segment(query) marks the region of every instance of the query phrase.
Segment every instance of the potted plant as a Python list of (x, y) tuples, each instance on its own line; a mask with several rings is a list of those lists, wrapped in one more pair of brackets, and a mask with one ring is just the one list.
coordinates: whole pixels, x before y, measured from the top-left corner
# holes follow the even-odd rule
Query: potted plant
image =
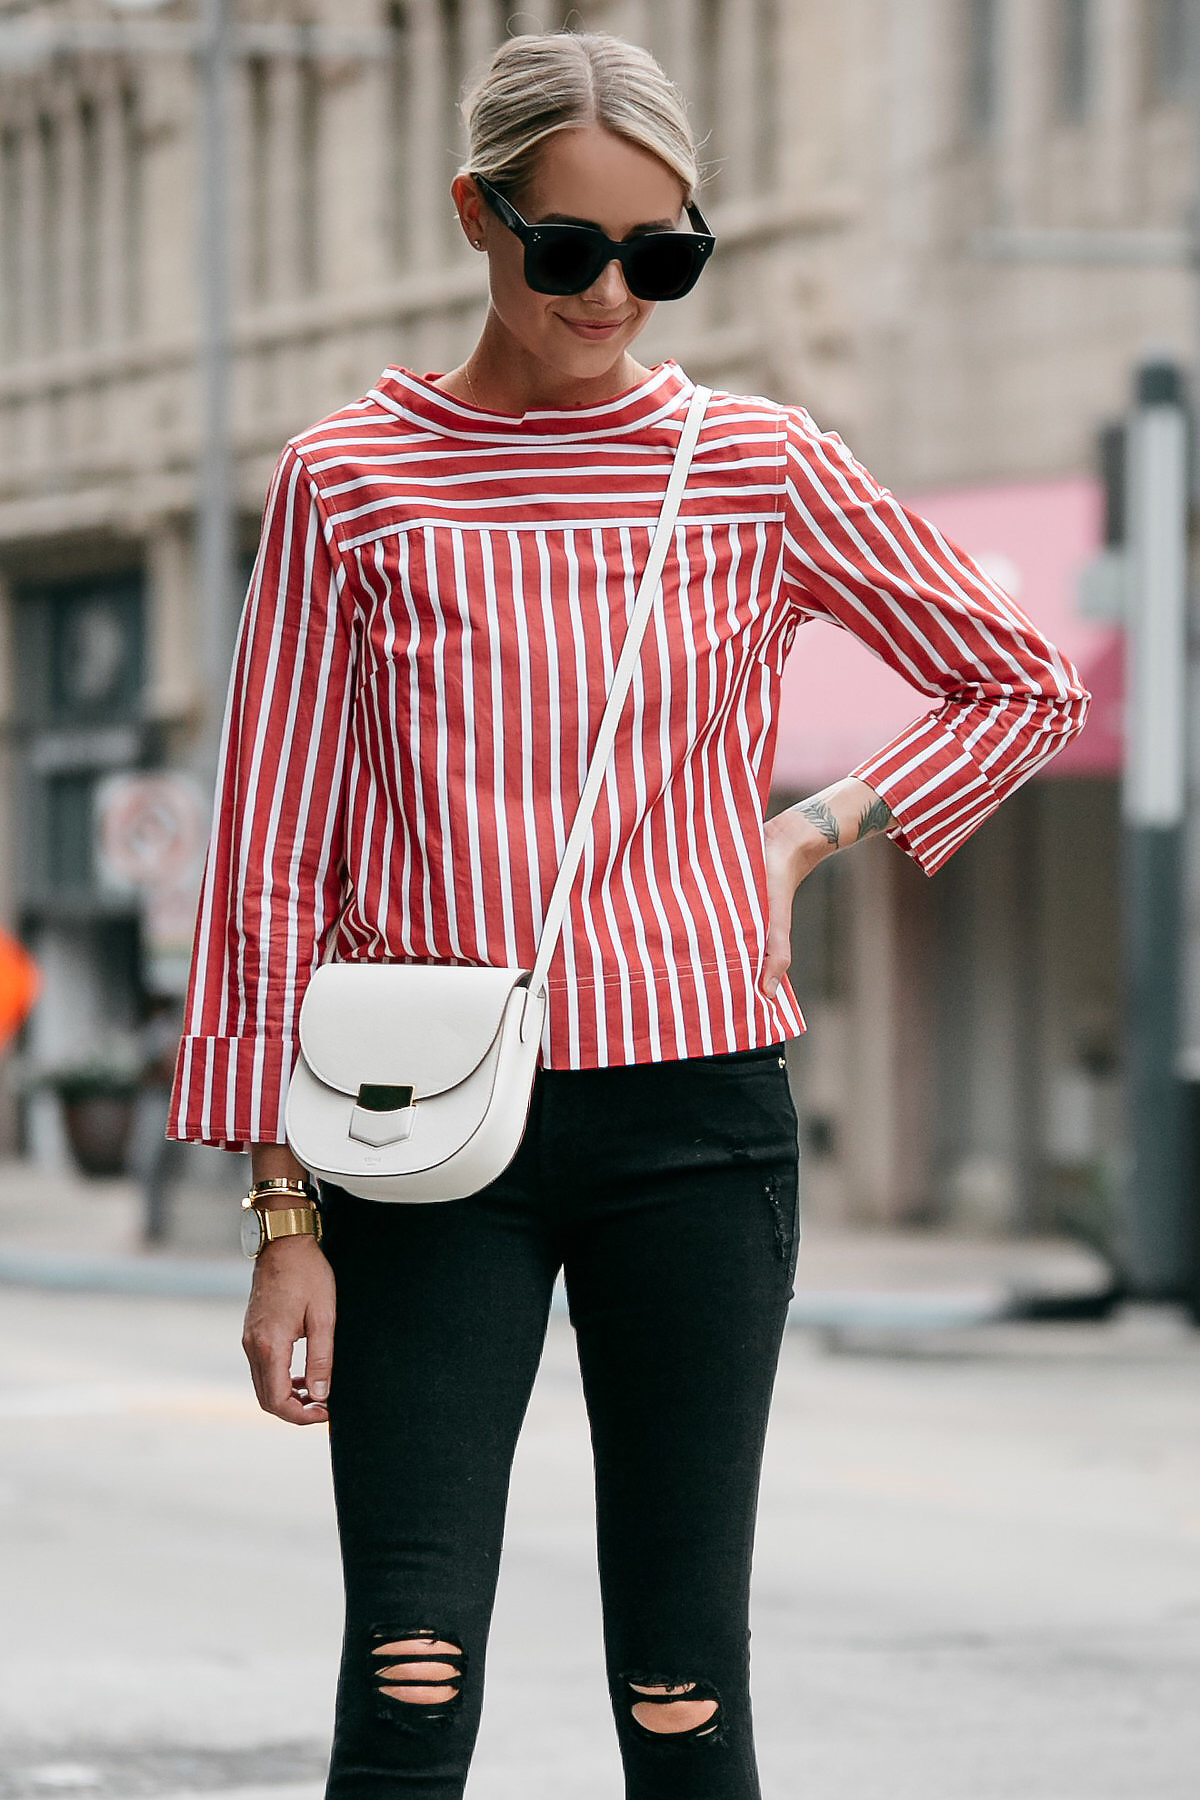
[(55, 1092), (60, 1100), (67, 1139), (78, 1168), (86, 1175), (98, 1177), (121, 1175), (125, 1173), (141, 1076), (137, 1060), (122, 1046), (110, 1053), (95, 1051), (78, 1061), (41, 1068), (26, 1085), (30, 1088)]

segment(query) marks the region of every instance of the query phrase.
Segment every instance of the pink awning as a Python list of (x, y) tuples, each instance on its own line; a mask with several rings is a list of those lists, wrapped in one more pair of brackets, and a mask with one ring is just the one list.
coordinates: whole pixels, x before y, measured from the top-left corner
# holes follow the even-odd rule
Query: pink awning
[[(1031, 618), (1075, 663), (1094, 697), (1088, 721), (1079, 736), (1045, 768), (1048, 776), (1118, 776), (1122, 760), (1123, 634), (1117, 626), (1095, 624), (1079, 616), (1075, 602), (1079, 569), (1100, 547), (1102, 520), (1101, 484), (1089, 476), (901, 496), (908, 507), (936, 525), (954, 544), (975, 558)], [(784, 669), (781, 716), (773, 783), (783, 791), (811, 791), (837, 780), (935, 703), (889, 669), (848, 633), (816, 620), (800, 631)]]

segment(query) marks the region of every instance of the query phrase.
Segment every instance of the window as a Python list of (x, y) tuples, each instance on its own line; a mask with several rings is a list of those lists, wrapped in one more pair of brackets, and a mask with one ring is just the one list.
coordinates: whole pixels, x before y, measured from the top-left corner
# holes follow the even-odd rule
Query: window
[(1146, 0), (1148, 10), (1147, 25), (1147, 98), (1151, 104), (1180, 100), (1186, 97), (1188, 86), (1188, 55), (1187, 0)]
[(135, 716), (142, 685), (143, 634), (141, 589), (134, 581), (99, 581), (93, 584), (79, 583), (50, 592), (49, 710), (53, 719), (76, 724)]
[(102, 228), (101, 207), (101, 136), (97, 104), (89, 97), (83, 97), (79, 109), (79, 132), (81, 171), (78, 316), (80, 332), (85, 343), (95, 342), (100, 337)]
[[(445, 122), (442, 130), (441, 163), (438, 173), (438, 185), (444, 191), (457, 165), (464, 134), (459, 106), (460, 98), (468, 73), (469, 52), (465, 31), (462, 0), (441, 0), (440, 19), (442, 37), (441, 52)], [(460, 251), (464, 247), (450, 205), (441, 213), (446, 241)]]
[(999, 18), (998, 0), (967, 0), (966, 85), (966, 112), (968, 125), (973, 135), (980, 138), (990, 137), (994, 129), (998, 113), (999, 60), (998, 50)]
[(778, 0), (758, 0), (754, 30), (756, 58), (755, 83), (757, 125), (753, 182), (758, 191), (768, 193), (776, 187), (779, 147), (785, 124), (779, 115), (782, 22)]
[(698, 0), (696, 30), (697, 54), (697, 73), (694, 114), (698, 136), (706, 141), (706, 154), (716, 167), (711, 170), (711, 178), (707, 191), (711, 201), (719, 200), (725, 188), (721, 158), (724, 147), (721, 130), (721, 92), (719, 62), (722, 41), (721, 22), (722, 0)]
[(71, 771), (49, 776), (45, 788), (45, 820), (46, 878), (50, 890), (59, 894), (89, 892), (95, 884), (93, 856), (94, 825), (93, 808), (95, 777), (91, 772)]
[(1085, 118), (1090, 106), (1094, 79), (1092, 65), (1092, 0), (1057, 0), (1055, 60), (1058, 114), (1067, 122), (1080, 122)]
[(122, 221), (122, 278), (121, 324), (128, 337), (135, 337), (142, 319), (143, 234), (143, 155), (140, 114), (137, 92), (131, 85), (122, 89), (119, 100), (121, 217)]
[(456, 105), (460, 81), (464, 80), (466, 54), (462, 0), (441, 0), (440, 11), (448, 94), (450, 100), (452, 141), (457, 127)]
[(248, 151), (247, 189), (247, 256), (246, 275), (248, 292), (252, 301), (260, 302), (267, 297), (271, 246), (269, 214), (271, 123), (270, 68), (266, 58), (252, 57), (246, 63)]
[(22, 140), (14, 128), (6, 128), (0, 136), (0, 357), (7, 361), (15, 360), (22, 351), (22, 278), (24, 263), (22, 197)]
[(28, 898), (41, 904), (87, 896), (94, 888), (92, 813), (95, 782), (106, 769), (135, 762), (141, 753), (145, 670), (143, 578), (137, 574), (42, 584), (18, 584), (14, 589), (16, 672), (13, 703), (23, 726), (22, 878)]
[(310, 57), (300, 64), (298, 199), (299, 266), (298, 273), (301, 287), (309, 292), (320, 285), (321, 214), (320, 204), (321, 112), (321, 78), (319, 68)]
[(61, 146), (57, 119), (48, 114), (38, 117), (36, 131), (40, 196), (38, 286), (37, 298), (40, 329), (40, 347), (44, 350), (54, 349), (61, 341), (62, 272), (60, 222), (62, 216), (61, 193)]
[(389, 60), (388, 151), (386, 166), (387, 198), (386, 211), (392, 252), (397, 265), (403, 265), (409, 249), (409, 194), (410, 165), (408, 128), (410, 92), (413, 68), (412, 33), (408, 7), (402, 3), (389, 6), (388, 25), (391, 41), (391, 55)]

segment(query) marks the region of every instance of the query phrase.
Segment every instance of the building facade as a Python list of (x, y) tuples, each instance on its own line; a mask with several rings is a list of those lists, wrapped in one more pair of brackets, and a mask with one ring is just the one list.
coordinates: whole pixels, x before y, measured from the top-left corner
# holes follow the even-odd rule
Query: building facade
[[(649, 44), (689, 97), (710, 169), (703, 200), (721, 249), (693, 296), (653, 318), (638, 353), (676, 357), (695, 378), (803, 403), (900, 496), (1005, 482), (1042, 483), (1091, 471), (1097, 426), (1125, 405), (1133, 362), (1150, 341), (1190, 361), (1197, 305), (1188, 268), (1159, 261), (1091, 263), (1012, 252), (1020, 230), (1179, 229), (1193, 193), (1192, 119), (1181, 77), (1183, 0), (588, 0), (514, 8), (504, 0), (242, 1), (230, 107), (233, 466), (243, 561), (251, 556), (270, 469), (286, 436), (362, 391), (388, 362), (444, 370), (469, 349), (486, 303), (485, 271), (462, 240), (447, 191), (461, 154), (458, 91), (503, 33), (570, 24), (614, 29)], [(200, 446), (198, 210), (203, 182), (195, 59), (162, 29), (194, 19), (190, 4), (122, 10), (95, 0), (0, 6), (0, 317), (0, 844), (0, 910), (38, 954), (46, 985), (22, 1049), (43, 1062), (134, 1023), (148, 981), (143, 907), (106, 874), (95, 848), (97, 796), (122, 771), (189, 768), (220, 700), (206, 666), (196, 558)], [(809, 1207), (817, 1217), (1030, 1226), (1097, 1207), (1096, 1170), (1119, 1165), (1119, 1015), (1115, 919), (1116, 787), (1112, 772), (1031, 782), (930, 882), (882, 842), (830, 860), (796, 896), (794, 979), (812, 1029), (793, 1055)], [(61, 1155), (52, 1109), (8, 1104), (6, 1131), (42, 1157)], [(361, 47), (257, 30), (298, 23), (370, 30)], [(801, 751), (776, 783), (780, 806), (811, 790)], [(78, 34), (117, 20), (134, 34), (123, 43)]]

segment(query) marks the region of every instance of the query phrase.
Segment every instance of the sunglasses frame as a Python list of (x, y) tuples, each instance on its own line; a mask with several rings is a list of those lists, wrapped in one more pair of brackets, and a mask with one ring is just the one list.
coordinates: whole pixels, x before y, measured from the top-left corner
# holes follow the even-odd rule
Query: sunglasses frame
[[(472, 177), (490, 210), (523, 244), (526, 282), (532, 291), (560, 296), (583, 292), (594, 283), (612, 260), (619, 261), (629, 292), (642, 300), (655, 303), (682, 298), (694, 288), (716, 244), (716, 239), (695, 202), (689, 203), (685, 211), (695, 229), (691, 232), (649, 232), (630, 239), (615, 241), (595, 227), (553, 222), (542, 226), (528, 223), (485, 177), (474, 173)], [(538, 287), (530, 278), (531, 251), (551, 233), (576, 236), (599, 246), (606, 254), (589, 279), (577, 287), (566, 290)], [(639, 294), (630, 281), (630, 258), (645, 243), (661, 237), (686, 239), (695, 256), (694, 269), (687, 286), (678, 292), (665, 297)]]

